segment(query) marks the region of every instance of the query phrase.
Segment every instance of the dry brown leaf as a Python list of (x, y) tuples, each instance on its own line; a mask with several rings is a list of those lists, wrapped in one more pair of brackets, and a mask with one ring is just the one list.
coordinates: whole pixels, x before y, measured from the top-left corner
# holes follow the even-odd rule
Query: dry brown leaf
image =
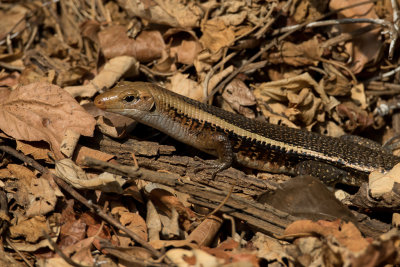
[(177, 248), (168, 250), (165, 254), (175, 265), (180, 266), (220, 266), (221, 262), (215, 257), (199, 249), (186, 250), (184, 249)]
[(189, 74), (182, 74), (179, 72), (170, 77), (169, 79), (171, 83), (166, 87), (170, 90), (174, 92), (188, 97), (199, 101), (202, 101), (204, 96), (202, 87), (198, 85), (198, 83), (188, 78)]
[(63, 253), (64, 253), (68, 256), (75, 262), (84, 265), (88, 266), (92, 266), (94, 262), (94, 259), (91, 252), (91, 248), (95, 237), (89, 237), (87, 238), (82, 240), (63, 249)]
[(0, 11), (0, 15), (2, 19), (0, 21), (0, 40), (4, 40), (6, 38), (7, 34), (12, 34), (14, 33), (23, 31), (26, 27), (26, 22), (24, 18), (29, 11), (29, 9), (23, 5), (14, 5), (9, 9), (3, 9)]
[[(276, 115), (285, 115), (281, 118), (287, 118), (291, 121), (299, 120), (307, 126), (311, 126), (315, 121), (324, 121), (324, 117), (322, 100), (314, 95), (311, 88), (319, 92), (320, 90), (319, 85), (311, 77), (308, 73), (305, 73), (295, 77), (271, 82), (263, 83), (255, 87), (254, 94), (257, 99), (261, 99), (261, 102), (268, 104)], [(287, 104), (287, 108), (281, 105), (282, 102)], [(325, 94), (322, 96), (328, 98)]]
[[(0, 86), (8, 87), (11, 88), (17, 86), (19, 81), (20, 73), (18, 72), (7, 73), (3, 72), (5, 73), (0, 73)], [(14, 64), (10, 63), (8, 63), (12, 65)]]
[(162, 225), (161, 233), (164, 238), (169, 239), (175, 239), (180, 238), (181, 234), (181, 231), (179, 225), (179, 215), (176, 209), (172, 208), (167, 216), (165, 213), (160, 212), (159, 215)]
[(197, 6), (195, 2), (184, 2), (180, 0), (154, 1), (138, 1), (118, 0), (119, 4), (127, 11), (130, 16), (136, 16), (156, 24), (162, 24), (174, 27), (189, 28), (198, 27), (202, 18), (203, 18), (204, 13), (201, 7)]
[[(142, 239), (142, 240), (147, 241), (148, 239), (147, 228), (145, 220), (138, 214), (137, 213), (127, 212), (122, 212), (119, 219), (120, 223), (127, 228), (132, 231)], [(130, 242), (126, 244), (120, 244), (123, 246), (133, 245)]]
[(160, 218), (154, 205), (150, 199), (147, 203), (146, 223), (148, 231), (149, 241), (153, 241), (160, 240), (160, 234), (162, 227)]
[(202, 49), (202, 47), (195, 33), (191, 31), (180, 29), (170, 29), (163, 35), (167, 43), (170, 43), (169, 56), (172, 58), (176, 58), (177, 62), (189, 65), (193, 64), (194, 60)]
[(30, 217), (40, 215), (44, 215), (54, 210), (57, 200), (56, 194), (54, 189), (50, 185), (49, 181), (43, 178), (38, 178), (32, 180), (29, 190), (29, 196), (28, 194), (29, 201), (29, 205), (26, 211), (26, 216)]
[(207, 21), (204, 25), (203, 34), (200, 39), (200, 41), (204, 48), (208, 49), (214, 54), (218, 52), (223, 48), (228, 47), (232, 45), (235, 39), (235, 33), (231, 27), (227, 27), (223, 21), (217, 18), (212, 20)]
[(64, 88), (64, 90), (70, 93), (74, 97), (80, 96), (81, 97), (92, 97), (100, 90), (105, 88), (109, 88), (119, 80), (123, 75), (127, 76), (134, 77), (138, 75), (139, 71), (139, 63), (134, 57), (128, 56), (118, 56), (111, 59), (105, 64), (103, 68), (96, 77), (92, 80), (88, 84), (79, 86), (69, 86)]
[(368, 107), (367, 99), (364, 88), (364, 84), (360, 83), (352, 87), (351, 92), (351, 99), (360, 106), (361, 109), (367, 109)]
[(358, 252), (364, 250), (370, 243), (365, 239), (357, 228), (354, 224), (350, 222), (348, 223), (337, 220), (332, 222), (326, 221), (321, 221), (314, 222), (310, 220), (300, 220), (294, 222), (287, 227), (284, 232), (285, 235), (311, 234), (317, 234), (322, 236), (326, 238), (330, 238), (334, 237), (340, 245), (347, 248), (353, 252)]
[(63, 251), (65, 248), (77, 243), (85, 238), (86, 234), (86, 228), (87, 226), (85, 222), (80, 218), (77, 219), (73, 218), (72, 219), (64, 221), (63, 225), (61, 227), (60, 235), (58, 244)]
[(337, 69), (337, 66), (330, 64), (326, 62), (323, 62), (323, 67), (325, 71), (328, 75), (323, 78), (324, 89), (328, 95), (335, 96), (343, 96), (348, 95), (353, 85), (351, 81), (341, 72)]
[(7, 167), (11, 175), (11, 177), (18, 178), (17, 182), (16, 183), (16, 192), (14, 196), (15, 199), (17, 203), (18, 204), (24, 207), (28, 206), (29, 204), (29, 189), (32, 183), (35, 179), (37, 179), (35, 175), (31, 170), (26, 167), (22, 165), (12, 164), (8, 164)]
[(67, 128), (86, 136), (92, 136), (95, 124), (94, 118), (90, 115), (66, 92), (57, 86), (45, 83), (34, 83), (26, 86), (21, 86), (12, 91), (3, 91), (0, 95), (7, 96), (0, 99), (0, 129), (8, 135), (18, 140), (33, 141), (45, 141), (49, 143), (57, 159), (64, 158), (60, 150), (60, 146)]
[(43, 237), (43, 231), (48, 233), (52, 230), (48, 227), (45, 216), (36, 216), (34, 217), (26, 220), (22, 220), (20, 221), (15, 225), (10, 226), (9, 230), (10, 234), (10, 238), (14, 238), (13, 239), (17, 238), (22, 237), (28, 242), (32, 243), (36, 242), (41, 238)]
[(369, 174), (369, 192), (372, 197), (376, 199), (380, 198), (386, 194), (391, 193), (395, 184), (396, 183), (400, 184), (400, 164), (396, 164), (393, 169), (386, 173), (382, 173), (379, 171), (375, 171)]
[(283, 265), (285, 265), (284, 260), (286, 258), (288, 258), (288, 256), (284, 249), (283, 245), (276, 239), (264, 234), (257, 232), (251, 240), (252, 243), (255, 248), (257, 248), (257, 253), (258, 257), (266, 259), (268, 262), (277, 261)]
[(18, 141), (17, 139), (16, 146), (17, 144), (16, 149), (20, 151), (26, 155), (32, 156), (34, 159), (39, 160), (45, 160), (47, 164), (48, 163), (52, 163), (54, 161), (49, 158), (48, 152), (49, 154), (50, 152), (49, 146), (47, 143), (43, 142), (36, 142)]
[[(351, 69), (354, 74), (360, 73), (368, 62), (376, 60), (379, 54), (380, 49), (383, 47), (382, 42), (380, 39), (380, 29), (378, 26), (376, 29), (355, 37), (349, 42), (346, 45), (347, 51), (350, 55), (352, 59), (352, 64)], [(329, 4), (330, 9), (334, 11), (335, 10), (341, 9), (345, 6), (353, 6), (352, 8), (348, 8), (338, 11), (338, 18), (362, 18), (379, 19), (375, 11), (373, 2), (365, 3), (361, 5), (355, 5), (364, 1), (362, 0), (332, 0)], [(342, 24), (337, 26), (343, 31), (350, 33), (370, 24), (367, 23), (351, 23), (349, 24)]]
[(373, 114), (372, 114), (356, 105), (352, 102), (345, 102), (336, 106), (336, 110), (338, 114), (341, 118), (345, 120), (345, 121), (344, 125), (346, 130), (350, 132), (353, 131), (358, 128), (363, 129), (364, 129), (374, 124)]
[(65, 132), (64, 137), (60, 145), (61, 149), (60, 150), (62, 154), (69, 158), (73, 155), (74, 151), (79, 139), (80, 135), (80, 134), (70, 129), (67, 129)]
[(256, 104), (256, 99), (252, 92), (246, 85), (242, 80), (235, 78), (226, 86), (222, 94), (223, 99), (228, 102), (232, 109), (245, 116), (249, 118), (255, 118), (255, 112), (246, 106), (252, 106)]
[(114, 247), (108, 246), (103, 250), (107, 253), (105, 254), (111, 255), (119, 259), (119, 264), (122, 266), (134, 266), (138, 265), (137, 262), (139, 260), (143, 261), (147, 261), (151, 260), (152, 256), (149, 250), (146, 249), (142, 247), (120, 247), (122, 246)]
[(56, 175), (58, 176), (74, 187), (80, 189), (95, 189), (100, 190), (104, 192), (112, 192), (120, 194), (123, 192), (122, 186), (126, 181), (118, 175), (111, 174), (106, 172), (89, 178), (83, 170), (82, 168), (77, 165), (70, 159), (64, 159), (56, 162)]
[(171, 193), (166, 190), (160, 188), (156, 188), (150, 191), (149, 197), (152, 201), (158, 210), (160, 210), (164, 213), (170, 215), (171, 215), (172, 208), (173, 209), (177, 210), (180, 216), (184, 218), (192, 218), (194, 217), (194, 213), (189, 209), (185, 207), (179, 199)]
[(160, 58), (165, 48), (165, 44), (159, 31), (142, 31), (134, 40), (128, 37), (125, 27), (117, 25), (113, 25), (98, 33), (101, 48), (106, 58), (113, 58), (119, 56), (130, 56), (136, 58), (137, 61), (142, 62), (148, 62)]
[(317, 37), (312, 38), (299, 44), (295, 44), (290, 42), (283, 42), (283, 44), (279, 46), (280, 51), (273, 53), (267, 54), (266, 58), (274, 64), (279, 64), (283, 63), (294, 66), (316, 65), (320, 60), (323, 53), (323, 49), (321, 48)]

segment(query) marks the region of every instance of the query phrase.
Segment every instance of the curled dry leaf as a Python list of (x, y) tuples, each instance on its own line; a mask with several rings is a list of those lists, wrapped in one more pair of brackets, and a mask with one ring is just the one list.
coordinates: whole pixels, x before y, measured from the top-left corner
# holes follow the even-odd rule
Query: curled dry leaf
[(160, 58), (165, 48), (165, 44), (160, 32), (158, 31), (142, 31), (134, 40), (128, 37), (125, 27), (117, 25), (109, 27), (98, 34), (100, 45), (106, 58), (113, 58), (119, 56), (130, 56), (135, 58), (140, 62), (148, 62)]
[(46, 83), (34, 83), (29, 85), (19, 87), (12, 91), (2, 88), (0, 95), (0, 113), (0, 129), (8, 135), (18, 140), (33, 141), (45, 141), (50, 144), (51, 148), (58, 160), (64, 157), (60, 151), (60, 145), (64, 137), (66, 130), (70, 129), (80, 134), (87, 136), (92, 136), (94, 130), (95, 122), (94, 118), (89, 114), (66, 92), (57, 86)]
[(172, 91), (179, 94), (183, 95), (196, 100), (201, 101), (203, 100), (204, 96), (202, 87), (198, 85), (198, 83), (188, 78), (189, 74), (182, 74), (178, 72), (171, 77), (169, 78), (171, 83), (170, 84), (167, 88)]
[(139, 71), (139, 64), (135, 58), (130, 56), (119, 56), (109, 60), (104, 66), (98, 75), (92, 80), (88, 84), (80, 86), (69, 86), (64, 88), (64, 90), (70, 93), (74, 97), (80, 96), (81, 97), (91, 97), (95, 95), (100, 90), (105, 88), (109, 88), (119, 80), (123, 76), (129, 76), (133, 77), (138, 75)]
[(118, 0), (119, 4), (125, 9), (130, 16), (136, 16), (146, 20), (152, 23), (167, 25), (174, 27), (189, 28), (198, 27), (202, 18), (203, 18), (204, 14), (203, 10), (194, 2), (184, 2), (179, 0), (157, 1), (138, 1)]
[[(322, 100), (314, 95), (311, 89), (319, 91), (319, 85), (311, 77), (308, 73), (304, 73), (304, 74), (291, 78), (261, 84), (255, 88), (254, 95), (263, 102), (269, 105), (275, 114), (280, 114), (292, 121), (298, 120), (302, 122), (306, 125), (311, 125), (315, 120), (319, 121), (323, 121), (324, 117)], [(288, 107), (283, 110), (281, 102), (287, 102)], [(328, 97), (325, 94), (324, 97)]]
[(349, 94), (353, 85), (349, 79), (343, 73), (338, 70), (336, 66), (333, 65), (326, 62), (323, 62), (323, 66), (324, 70), (328, 75), (327, 76), (323, 78), (324, 89), (328, 95), (335, 96), (344, 96)]
[(242, 80), (235, 78), (228, 84), (222, 94), (223, 99), (228, 102), (232, 109), (245, 116), (249, 118), (255, 118), (254, 112), (246, 106), (252, 106), (256, 104), (256, 100), (254, 95)]
[(147, 203), (146, 223), (148, 231), (149, 241), (153, 241), (160, 240), (160, 235), (159, 235), (162, 228), (160, 217), (154, 205), (150, 199)]
[(204, 25), (203, 34), (200, 39), (200, 41), (204, 48), (208, 49), (214, 54), (220, 52), (222, 48), (228, 47), (232, 45), (235, 39), (235, 33), (231, 27), (227, 27), (223, 21), (217, 18), (212, 20), (207, 21)]
[(29, 190), (29, 196), (28, 194), (29, 201), (29, 205), (26, 211), (26, 215), (29, 217), (40, 215), (44, 215), (54, 210), (57, 200), (55, 190), (51, 186), (49, 181), (43, 178), (39, 178), (32, 180)]
[(47, 224), (46, 219), (44, 216), (35, 216), (35, 217), (28, 219), (19, 221), (18, 224), (14, 225), (9, 228), (10, 236), (10, 238), (16, 239), (15, 238), (23, 237), (27, 242), (31, 242), (32, 243), (36, 242), (41, 238), (43, 237), (43, 231), (49, 233), (51, 230)]
[(215, 257), (203, 251), (204, 250), (197, 249), (187, 250), (178, 248), (176, 249), (172, 249), (168, 250), (165, 254), (175, 265), (180, 266), (208, 266), (213, 267), (220, 266), (219, 260)]
[(16, 149), (20, 151), (26, 155), (31, 155), (34, 159), (39, 160), (45, 160), (46, 163), (50, 163), (54, 162), (49, 157), (48, 153), (50, 152), (49, 146), (47, 143), (43, 142), (36, 142), (18, 141), (17, 139), (16, 145), (17, 145)]
[(337, 220), (332, 222), (326, 221), (321, 221), (314, 222), (310, 220), (300, 220), (294, 222), (288, 226), (285, 230), (284, 234), (288, 235), (311, 234), (311, 235), (316, 234), (324, 237), (331, 241), (334, 237), (338, 243), (353, 252), (359, 252), (363, 250), (368, 246), (369, 242), (365, 239), (357, 228), (354, 224), (350, 222), (348, 223)]
[[(355, 74), (360, 73), (363, 69), (366, 63), (377, 59), (380, 49), (382, 49), (382, 42), (380, 39), (380, 29), (378, 26), (377, 28), (359, 36), (355, 36), (352, 40), (353, 41), (346, 44), (346, 50), (351, 55), (352, 61), (351, 71)], [(360, 18), (379, 19), (375, 11), (373, 2), (364, 3), (361, 5), (355, 5), (364, 1), (362, 0), (349, 0), (345, 1), (337, 0), (332, 0), (329, 4), (330, 10), (338, 10), (343, 8), (343, 6), (353, 6), (353, 7), (340, 10), (338, 13), (339, 18)], [(339, 29), (343, 32), (351, 33), (370, 24), (367, 23), (351, 23), (349, 24), (344, 24), (338, 25)]]
[[(132, 231), (142, 239), (142, 240), (147, 241), (148, 239), (147, 228), (145, 220), (138, 214), (137, 213), (127, 212), (122, 212), (119, 219), (120, 223), (127, 228)], [(130, 241), (130, 242), (126, 244), (122, 244), (127, 246), (133, 244), (129, 244), (133, 241)], [(126, 235), (122, 234), (120, 234), (124, 236)]]
[(202, 49), (202, 47), (195, 33), (192, 31), (180, 29), (170, 29), (163, 35), (167, 43), (170, 43), (169, 56), (172, 58), (176, 58), (177, 62), (189, 65), (193, 64), (194, 60)]
[(320, 60), (323, 53), (323, 49), (321, 48), (317, 37), (313, 38), (299, 44), (295, 44), (290, 42), (283, 42), (283, 44), (279, 46), (280, 51), (268, 54), (266, 57), (271, 63), (275, 64), (279, 64), (283, 63), (294, 66), (316, 65)]
[(81, 167), (77, 166), (71, 159), (64, 159), (56, 162), (56, 175), (63, 179), (74, 187), (80, 189), (97, 189), (106, 192), (112, 192), (121, 194), (123, 191), (121, 187), (126, 181), (120, 177), (122, 176), (114, 175), (109, 173), (105, 173), (101, 174), (94, 178), (89, 179), (86, 174)]
[(352, 102), (346, 102), (339, 104), (336, 108), (336, 110), (338, 114), (341, 118), (346, 120), (344, 125), (346, 129), (347, 130), (351, 132), (358, 128), (364, 129), (368, 127), (373, 125), (374, 122), (373, 115), (367, 111), (362, 109), (358, 106), (356, 105)]

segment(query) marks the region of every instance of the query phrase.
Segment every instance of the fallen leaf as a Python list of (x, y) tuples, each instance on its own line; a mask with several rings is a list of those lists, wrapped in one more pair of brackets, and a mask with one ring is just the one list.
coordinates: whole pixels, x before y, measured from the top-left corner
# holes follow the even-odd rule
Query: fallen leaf
[(95, 122), (94, 118), (87, 113), (69, 94), (57, 86), (45, 83), (35, 83), (25, 86), (21, 86), (12, 91), (3, 88), (1, 95), (5, 96), (0, 99), (0, 129), (8, 135), (13, 137), (18, 140), (33, 141), (45, 141), (50, 144), (51, 148), (58, 160), (64, 157), (60, 151), (60, 145), (67, 129), (71, 129), (80, 134), (87, 136), (91, 136), (94, 130)]
[(283, 44), (279, 46), (279, 51), (266, 54), (266, 58), (274, 64), (279, 64), (283, 63), (297, 67), (301, 66), (310, 65), (316, 65), (320, 60), (323, 53), (323, 49), (321, 48), (317, 36), (311, 39), (303, 42), (299, 44), (295, 44), (290, 42), (283, 42)]
[(128, 37), (125, 27), (118, 25), (113, 25), (98, 33), (101, 48), (106, 58), (113, 58), (119, 56), (130, 56), (136, 58), (137, 61), (142, 62), (148, 62), (160, 58), (165, 48), (164, 42), (160, 32), (158, 31), (142, 31), (134, 40)]
[(26, 215), (29, 217), (40, 215), (44, 215), (54, 210), (57, 200), (56, 194), (49, 181), (43, 178), (37, 178), (32, 180), (29, 190), (29, 196), (28, 194), (29, 204), (26, 211)]
[(25, 241), (32, 243), (36, 242), (41, 238), (43, 237), (43, 231), (44, 231), (48, 233), (52, 230), (48, 227), (46, 219), (44, 216), (35, 216), (35, 217), (28, 219), (19, 221), (16, 225), (13, 225), (9, 227), (10, 237), (11, 238), (15, 239), (21, 237), (23, 237)]
[(207, 21), (204, 25), (203, 34), (200, 39), (201, 44), (207, 49), (214, 53), (220, 52), (221, 49), (228, 47), (234, 43), (235, 37), (235, 33), (231, 27), (227, 27), (223, 21), (217, 18)]
[[(351, 71), (355, 74), (360, 73), (368, 62), (376, 60), (380, 51), (383, 47), (382, 42), (379, 37), (381, 29), (377, 26), (375, 29), (361, 35), (353, 37), (351, 41), (346, 44), (346, 49), (349, 54), (352, 61)], [(363, 0), (348, 0), (344, 1), (340, 0), (333, 0), (329, 2), (329, 6), (332, 11), (338, 10), (338, 18), (360, 18), (379, 19), (379, 18), (374, 9), (374, 3), (370, 2), (359, 5)], [(347, 32), (351, 33), (370, 24), (368, 23), (351, 23), (347, 24), (342, 24), (338, 25), (342, 32)], [(351, 7), (343, 9), (344, 6)]]
[(196, 4), (196, 2), (183, 2), (179, 0), (171, 0), (159, 2), (153, 1), (137, 1), (118, 0), (119, 3), (128, 13), (132, 17), (136, 16), (146, 20), (152, 23), (172, 26), (173, 27), (189, 28), (198, 27), (204, 15), (204, 12), (201, 7)]
[(357, 228), (352, 222), (342, 222), (338, 220), (332, 222), (326, 221), (320, 221), (314, 222), (310, 220), (298, 220), (289, 225), (284, 231), (284, 235), (313, 234), (321, 235), (326, 238), (330, 238), (334, 237), (340, 245), (345, 247), (354, 252), (358, 252), (364, 250), (370, 243), (365, 239)]
[(42, 141), (36, 142), (18, 141), (17, 139), (16, 144), (16, 149), (20, 151), (26, 155), (32, 156), (34, 159), (39, 160), (45, 160), (46, 163), (51, 163), (53, 162), (48, 155), (51, 151), (48, 144), (47, 143)]

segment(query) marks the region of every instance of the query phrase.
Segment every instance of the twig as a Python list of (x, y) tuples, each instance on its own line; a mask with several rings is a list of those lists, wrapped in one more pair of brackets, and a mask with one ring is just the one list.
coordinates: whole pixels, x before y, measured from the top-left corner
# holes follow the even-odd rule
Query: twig
[(233, 57), (237, 54), (237, 52), (233, 52), (224, 58), (217, 64), (210, 69), (205, 78), (203, 84), (203, 94), (205, 97), (206, 95), (206, 100), (210, 99), (207, 97), (208, 95), (208, 85), (210, 80), (216, 69), (222, 66), (223, 65)]
[(57, 176), (49, 172), (48, 169), (39, 164), (38, 162), (33, 159), (28, 157), (12, 148), (4, 145), (0, 145), (0, 150), (6, 152), (15, 157), (28, 164), (43, 174), (47, 174), (51, 176), (57, 184), (59, 186), (80, 202), (94, 213), (115, 227), (124, 232), (134, 240), (134, 241), (150, 251), (153, 255), (159, 258), (162, 257), (162, 254), (156, 250), (154, 248), (135, 233), (121, 224), (115, 219), (104, 212), (101, 208), (85, 199), (85, 198), (63, 180)]
[(71, 259), (71, 258), (64, 254), (64, 253), (58, 246), (51, 238), (51, 237), (47, 232), (43, 230), (43, 234), (46, 238), (50, 244), (53, 248), (56, 253), (65, 261), (69, 264), (75, 267), (89, 267), (91, 266), (84, 265), (77, 263)]
[(215, 209), (204, 218), (206, 219), (213, 215), (217, 212), (226, 204), (228, 200), (231, 196), (235, 185), (232, 185), (230, 190), (227, 195)]
[(20, 256), (29, 267), (33, 267), (33, 266), (28, 260), (14, 245), (7, 236), (6, 238), (5, 238), (8, 245)]

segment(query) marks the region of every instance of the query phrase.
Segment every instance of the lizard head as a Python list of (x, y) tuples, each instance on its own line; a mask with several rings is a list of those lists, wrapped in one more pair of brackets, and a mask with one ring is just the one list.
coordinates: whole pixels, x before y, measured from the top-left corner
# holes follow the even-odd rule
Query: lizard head
[(140, 119), (140, 117), (149, 112), (155, 107), (155, 101), (148, 87), (148, 83), (140, 82), (120, 82), (111, 90), (107, 92), (103, 93), (99, 95), (95, 98), (94, 103), (97, 107), (106, 111), (117, 113), (123, 115), (130, 117), (134, 119)]

